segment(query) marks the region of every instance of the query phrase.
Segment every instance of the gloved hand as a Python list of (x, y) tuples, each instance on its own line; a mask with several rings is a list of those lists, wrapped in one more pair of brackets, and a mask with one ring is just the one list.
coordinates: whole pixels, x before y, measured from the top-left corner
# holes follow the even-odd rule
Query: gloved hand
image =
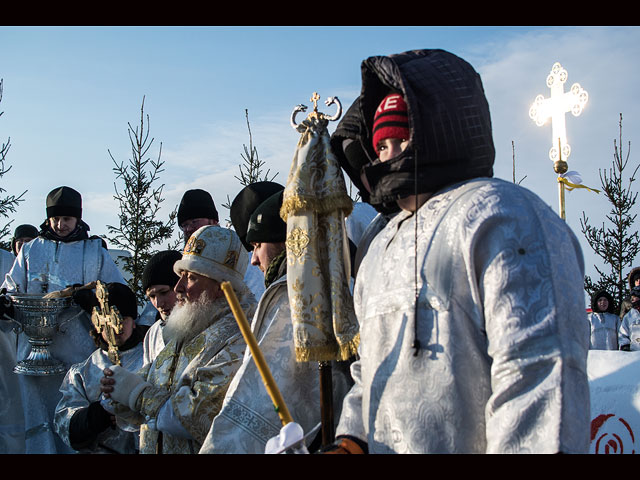
[(294, 422), (290, 422), (281, 428), (280, 434), (269, 439), (265, 447), (265, 454), (289, 453), (304, 454), (309, 453), (304, 443), (304, 433), (302, 427), (298, 424)]
[(91, 443), (95, 441), (99, 434), (110, 427), (115, 429), (115, 418), (102, 407), (99, 401), (89, 403), (88, 407), (78, 409), (73, 415), (70, 421), (69, 428), (69, 438), (72, 448), (79, 450), (89, 447)]
[(99, 305), (98, 299), (93, 291), (89, 289), (77, 289), (73, 294), (73, 301), (84, 310), (87, 314), (91, 315), (94, 307), (98, 307)]
[(627, 345), (622, 345), (620, 348), (620, 350), (625, 351), (630, 351), (630, 344), (625, 344)]
[(135, 373), (129, 371), (119, 365), (114, 365), (108, 368), (113, 374), (109, 375), (105, 372), (105, 377), (113, 379), (112, 390), (109, 394), (110, 398), (119, 403), (126, 405), (132, 410), (137, 411), (136, 403), (139, 397), (146, 388), (152, 386), (143, 377)]
[(6, 288), (3, 288), (0, 292), (0, 319), (6, 320), (5, 315), (13, 319), (15, 314), (14, 309), (11, 296), (6, 294)]

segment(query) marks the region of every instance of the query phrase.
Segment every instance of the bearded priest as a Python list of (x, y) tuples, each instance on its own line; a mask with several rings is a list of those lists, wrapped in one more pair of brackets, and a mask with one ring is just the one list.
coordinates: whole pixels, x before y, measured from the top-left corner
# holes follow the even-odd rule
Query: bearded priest
[(218, 413), (231, 380), (240, 366), (246, 346), (234, 316), (220, 287), (222, 282), (229, 280), (246, 315), (253, 315), (257, 302), (243, 279), (248, 262), (247, 255), (237, 234), (231, 230), (217, 226), (203, 226), (193, 233), (185, 247), (182, 258), (174, 264), (174, 271), (180, 277), (175, 288), (177, 300), (163, 329), (165, 347), (151, 363), (146, 365), (136, 374), (116, 366), (105, 369), (101, 390), (107, 403), (121, 420), (140, 425), (140, 453), (188, 454), (198, 452), (214, 418)]

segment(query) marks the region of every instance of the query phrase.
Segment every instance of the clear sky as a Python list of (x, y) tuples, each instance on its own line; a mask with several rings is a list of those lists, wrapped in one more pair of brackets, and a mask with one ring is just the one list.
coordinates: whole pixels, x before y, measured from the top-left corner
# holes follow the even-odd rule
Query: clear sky
[[(558, 187), (548, 152), (551, 145), (551, 125), (537, 126), (527, 114), (537, 94), (550, 96), (545, 81), (555, 61), (569, 71), (565, 91), (576, 81), (589, 93), (589, 102), (579, 118), (566, 114), (567, 136), (572, 149), (568, 168), (579, 172), (586, 186), (600, 188), (599, 169), (608, 170), (613, 159), (614, 141), (619, 135), (619, 116), (623, 115), (623, 152), (631, 141), (630, 170), (640, 162), (640, 152), (634, 152), (640, 133), (640, 94), (637, 86), (640, 66), (640, 27), (428, 27), (335, 26), (291, 27), (120, 26), (114, 27), (0, 26), (0, 76), (5, 87), (0, 109), (0, 142), (12, 141), (6, 163), (13, 168), (0, 181), (8, 195), (28, 190), (15, 215), (13, 227), (23, 222), (38, 225), (45, 219), (45, 197), (52, 188), (67, 184), (83, 193), (84, 217), (93, 234), (107, 234), (106, 225), (118, 225), (118, 204), (113, 198), (115, 176), (109, 150), (117, 160), (126, 162), (131, 156), (127, 124), (138, 125), (143, 96), (154, 143), (149, 156), (155, 159), (162, 142), (161, 159), (165, 162), (159, 183), (164, 183), (165, 215), (177, 205), (188, 188), (203, 188), (211, 192), (223, 220), (229, 217), (223, 205), (239, 191), (238, 169), (249, 138), (245, 116), (246, 108), (259, 157), (282, 184), (286, 179), (299, 135), (288, 124), (294, 106), (301, 103), (311, 106), (310, 96), (317, 91), (323, 100), (337, 95), (346, 109), (360, 92), (360, 62), (368, 57), (424, 48), (443, 48), (469, 61), (480, 73), (490, 105), (496, 150), (495, 176), (512, 181), (515, 150), (516, 179), (558, 211)], [(587, 274), (595, 275), (593, 264), (603, 265), (586, 243), (579, 224), (584, 211), (593, 225), (601, 225), (610, 207), (603, 196), (582, 189), (566, 193), (566, 215), (584, 250)]]

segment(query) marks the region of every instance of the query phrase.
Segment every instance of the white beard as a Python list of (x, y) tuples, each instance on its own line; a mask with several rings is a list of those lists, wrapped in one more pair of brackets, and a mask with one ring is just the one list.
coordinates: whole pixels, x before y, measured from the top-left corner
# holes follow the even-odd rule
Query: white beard
[(176, 303), (166, 320), (166, 324), (162, 330), (162, 334), (165, 344), (172, 340), (181, 343), (191, 339), (211, 325), (215, 314), (218, 309), (215, 301), (211, 300), (207, 292), (203, 292), (196, 302)]

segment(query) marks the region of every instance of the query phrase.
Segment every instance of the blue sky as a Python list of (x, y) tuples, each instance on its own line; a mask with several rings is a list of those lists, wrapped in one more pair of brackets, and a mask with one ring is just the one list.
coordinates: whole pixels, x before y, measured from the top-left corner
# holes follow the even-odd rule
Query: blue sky
[[(640, 27), (406, 27), (218, 27), (122, 26), (116, 27), (0, 26), (0, 76), (5, 87), (0, 109), (0, 142), (12, 139), (7, 162), (13, 168), (0, 181), (10, 195), (28, 190), (13, 222), (39, 225), (44, 219), (46, 193), (59, 185), (69, 185), (83, 193), (85, 219), (94, 234), (107, 234), (106, 224), (118, 225), (110, 151), (117, 160), (126, 162), (131, 157), (127, 124), (138, 125), (143, 96), (154, 144), (148, 155), (155, 159), (162, 144), (165, 214), (177, 205), (185, 189), (203, 188), (211, 192), (223, 219), (229, 215), (222, 205), (242, 187), (235, 178), (248, 137), (245, 114), (248, 108), (254, 144), (266, 165), (281, 183), (285, 182), (299, 135), (288, 125), (291, 112), (299, 102), (311, 106), (310, 96), (317, 91), (322, 99), (336, 95), (347, 108), (360, 92), (360, 62), (367, 57), (423, 48), (443, 48), (468, 60), (481, 74), (491, 110), (496, 150), (495, 176), (512, 181), (512, 141), (515, 149), (516, 177), (557, 211), (557, 181), (547, 154), (551, 144), (551, 125), (537, 127), (527, 113), (537, 94), (550, 95), (544, 81), (556, 61), (569, 71), (566, 90), (576, 81), (587, 90), (590, 100), (580, 117), (566, 116), (568, 141), (573, 146), (568, 168), (580, 172), (585, 185), (600, 188), (599, 169), (610, 169), (614, 142), (618, 137), (619, 114), (623, 113), (623, 147), (631, 142), (630, 164), (636, 166), (640, 158), (635, 149), (640, 131), (640, 95), (637, 85), (640, 55)], [(582, 189), (566, 193), (567, 220), (583, 246), (587, 274), (594, 275), (593, 263), (601, 265), (584, 240), (579, 221), (585, 211), (591, 224), (601, 224), (610, 207), (603, 196)]]

